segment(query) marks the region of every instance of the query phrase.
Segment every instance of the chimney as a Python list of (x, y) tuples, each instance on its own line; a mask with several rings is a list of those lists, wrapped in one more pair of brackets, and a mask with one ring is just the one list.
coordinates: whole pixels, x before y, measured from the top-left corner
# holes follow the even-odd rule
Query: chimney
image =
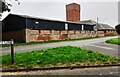
[(73, 3), (66, 5), (66, 21), (69, 21), (76, 22), (80, 21), (80, 5), (76, 3)]

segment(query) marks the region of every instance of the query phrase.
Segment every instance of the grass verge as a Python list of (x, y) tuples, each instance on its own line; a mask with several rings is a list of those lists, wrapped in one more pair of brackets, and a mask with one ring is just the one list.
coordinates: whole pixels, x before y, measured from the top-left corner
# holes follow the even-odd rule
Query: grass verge
[(1, 56), (2, 58), (2, 67), (5, 68), (26, 68), (30, 67), (28, 68), (43, 67), (48, 67), (61, 66), (65, 66), (82, 65), (87, 65), (104, 64), (110, 64), (117, 63), (119, 59), (118, 58), (105, 55), (102, 54), (97, 52), (94, 52), (90, 50), (82, 49), (77, 47), (69, 46), (63, 46), (65, 47), (50, 48), (52, 49), (38, 50), (29, 52), (19, 53), (15, 53), (15, 63), (12, 65), (10, 64), (11, 58), (10, 54)]
[(107, 40), (106, 39), (106, 43), (108, 43), (120, 45), (120, 38), (115, 38)]

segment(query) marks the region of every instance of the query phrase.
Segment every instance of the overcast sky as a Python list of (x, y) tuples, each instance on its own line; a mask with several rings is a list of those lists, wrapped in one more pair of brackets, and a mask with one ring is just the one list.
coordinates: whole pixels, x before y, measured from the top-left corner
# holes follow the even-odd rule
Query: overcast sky
[[(19, 0), (21, 4), (19, 5), (17, 5), (17, 2), (8, 1), (11, 3), (12, 3), (11, 13), (17, 14), (28, 15), (38, 17), (50, 19), (61, 20), (65, 21), (66, 19), (66, 12), (65, 5), (73, 2), (77, 3), (81, 5), (81, 20), (88, 20), (90, 19), (96, 21), (97, 17), (99, 18), (99, 22), (102, 23), (108, 24), (114, 27), (114, 26), (118, 24), (118, 1), (120, 0), (102, 0), (104, 1), (100, 0), (98, 3), (98, 0), (70, 0), (69, 1), (63, 0), (59, 1), (61, 0), (56, 1), (54, 0), (48, 1), (50, 0), (43, 0), (45, 1), (41, 0)], [(4, 13), (4, 15), (5, 15), (9, 13)]]

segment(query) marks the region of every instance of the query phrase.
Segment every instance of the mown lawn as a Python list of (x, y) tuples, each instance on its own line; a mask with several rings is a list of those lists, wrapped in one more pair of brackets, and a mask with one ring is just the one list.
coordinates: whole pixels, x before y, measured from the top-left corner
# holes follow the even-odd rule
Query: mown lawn
[(120, 45), (120, 38), (112, 38), (114, 39), (110, 39), (105, 42), (108, 43)]
[(89, 50), (83, 49), (77, 47), (67, 46), (63, 46), (65, 47), (60, 47), (48, 49), (42, 50), (38, 50), (30, 52), (19, 53), (15, 53), (15, 61), (14, 65), (9, 64), (11, 63), (10, 54), (1, 56), (2, 58), (3, 69), (4, 68), (9, 68), (13, 67), (14, 68), (18, 68), (22, 67), (24, 68), (29, 67), (33, 68), (34, 67), (46, 67), (61, 66), (65, 66), (82, 65), (86, 65), (103, 64), (108, 64), (117, 63), (119, 59), (118, 58), (105, 55), (101, 54), (102, 53), (94, 52)]

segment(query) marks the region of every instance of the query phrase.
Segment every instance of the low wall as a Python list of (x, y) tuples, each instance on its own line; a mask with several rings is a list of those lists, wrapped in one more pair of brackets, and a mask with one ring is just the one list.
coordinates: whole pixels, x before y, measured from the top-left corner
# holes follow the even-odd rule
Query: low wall
[(26, 37), (26, 42), (38, 41), (42, 41), (55, 40), (60, 40), (71, 39), (80, 38), (95, 37), (97, 35), (95, 31), (86, 31), (72, 30), (61, 30), (63, 31), (59, 30), (34, 30), (26, 29), (26, 35), (27, 39)]
[(105, 35), (104, 31), (97, 31), (97, 36), (105, 36)]
[(105, 33), (105, 36), (116, 35), (117, 35), (117, 32), (115, 30), (111, 31), (113, 30), (109, 31), (108, 29)]
[(115, 35), (117, 34), (116, 31), (111, 31), (110, 33), (110, 31), (105, 33), (104, 31), (96, 31), (98, 32), (94, 31), (86, 31), (82, 30), (84, 31), (76, 30), (37, 30), (25, 29), (23, 30), (14, 31), (4, 32), (2, 34), (2, 40), (10, 40), (12, 38), (17, 41), (31, 42), (34, 41), (41, 41), (56, 40), (63, 40), (68, 39), (83, 38), (91, 37), (102, 36)]

